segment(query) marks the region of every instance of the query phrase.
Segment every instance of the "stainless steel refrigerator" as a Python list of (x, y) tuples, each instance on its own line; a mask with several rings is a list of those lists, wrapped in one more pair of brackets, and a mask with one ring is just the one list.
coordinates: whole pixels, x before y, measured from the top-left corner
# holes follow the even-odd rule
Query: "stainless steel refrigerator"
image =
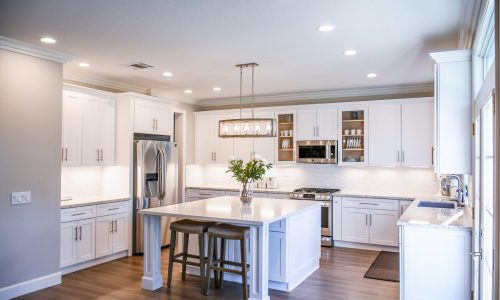
[[(139, 134), (134, 134), (134, 157), (133, 176), (134, 180), (133, 193), (134, 197), (133, 232), (133, 254), (141, 254), (144, 250), (143, 216), (137, 213), (141, 209), (159, 207), (178, 203), (177, 182), (178, 167), (177, 150), (177, 145), (171, 141), (171, 137), (163, 135)], [(161, 243), (163, 247), (170, 243), (170, 237), (167, 231), (173, 218), (162, 217), (161, 226), (162, 230), (161, 235)]]

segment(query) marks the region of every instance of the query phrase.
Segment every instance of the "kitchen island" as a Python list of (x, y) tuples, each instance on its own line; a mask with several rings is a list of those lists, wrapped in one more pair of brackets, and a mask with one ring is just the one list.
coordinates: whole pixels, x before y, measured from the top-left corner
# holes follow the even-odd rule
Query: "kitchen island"
[[(150, 290), (155, 290), (163, 286), (163, 281), (161, 273), (160, 220), (161, 216), (166, 216), (206, 221), (222, 222), (246, 226), (250, 227), (249, 253), (250, 277), (249, 299), (269, 299), (268, 292), (269, 286), (282, 290), (290, 291), (311, 274), (319, 268), (319, 261), (321, 254), (320, 244), (321, 232), (321, 207), (318, 201), (297, 201), (284, 199), (254, 198), (250, 206), (243, 206), (238, 197), (226, 196), (142, 210), (139, 212), (144, 215), (144, 273), (142, 279), (142, 288)], [(277, 265), (280, 272), (273, 281), (269, 273), (270, 265), (273, 269)], [(237, 253), (228, 249), (227, 256)], [(274, 242), (273, 237), (281, 236), (278, 242)]]

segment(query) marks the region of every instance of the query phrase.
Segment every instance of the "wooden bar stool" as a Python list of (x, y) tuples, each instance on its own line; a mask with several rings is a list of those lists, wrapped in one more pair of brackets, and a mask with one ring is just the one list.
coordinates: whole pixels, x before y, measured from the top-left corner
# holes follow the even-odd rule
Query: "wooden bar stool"
[[(250, 235), (250, 228), (228, 224), (220, 224), (209, 227), (208, 232), (209, 241), (208, 256), (208, 261), (205, 278), (206, 282), (205, 291), (205, 295), (209, 295), (210, 283), (210, 270), (220, 271), (219, 278), (214, 275), (215, 283), (218, 288), (222, 288), (223, 276), (224, 272), (227, 272), (243, 276), (242, 277), (243, 299), (247, 300), (247, 271), (246, 246), (245, 241)], [(240, 240), (241, 256), (241, 262), (225, 261), (225, 240)], [(217, 259), (217, 239), (221, 238), (221, 248), (220, 259)], [(239, 270), (225, 268), (225, 265), (236, 266), (242, 268)]]
[[(217, 224), (213, 222), (204, 222), (186, 219), (173, 222), (170, 224), (171, 236), (171, 240), (169, 256), (167, 287), (171, 287), (173, 263), (178, 263), (182, 264), (182, 280), (185, 281), (186, 275), (186, 265), (198, 266), (200, 268), (201, 292), (203, 295), (204, 291), (205, 280), (204, 277), (206, 273), (205, 270), (207, 259), (204, 254), (205, 244), (205, 234), (210, 226)], [(198, 234), (199, 255), (188, 254), (189, 234)], [(174, 254), (178, 232), (183, 234), (183, 252), (176, 254)], [(188, 258), (198, 259), (198, 262), (188, 260)], [(214, 276), (217, 280), (217, 275), (214, 270)], [(178, 258), (182, 256), (182, 260)]]

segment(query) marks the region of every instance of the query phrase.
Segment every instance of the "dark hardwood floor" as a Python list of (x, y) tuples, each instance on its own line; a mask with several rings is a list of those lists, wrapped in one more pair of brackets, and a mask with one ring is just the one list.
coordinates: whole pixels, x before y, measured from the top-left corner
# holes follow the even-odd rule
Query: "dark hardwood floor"
[[(142, 289), (140, 285), (143, 265), (143, 260), (141, 256), (127, 257), (63, 276), (62, 284), (23, 296), (17, 299), (62, 299), (66, 300), (77, 299), (201, 299), (205, 300), (218, 299), (241, 299), (241, 285), (235, 283), (225, 282), (224, 288), (218, 290), (213, 287), (213, 280), (209, 296), (200, 295), (199, 277), (188, 275), (185, 282), (181, 281), (179, 266), (175, 267), (172, 288), (166, 288), (166, 277), (168, 251), (164, 250), (162, 256), (164, 287), (153, 292)], [(269, 290), (271, 299), (385, 299), (399, 299), (399, 283), (362, 278), (364, 274), (379, 253), (375, 251), (341, 248), (322, 248), (321, 268), (290, 293)]]

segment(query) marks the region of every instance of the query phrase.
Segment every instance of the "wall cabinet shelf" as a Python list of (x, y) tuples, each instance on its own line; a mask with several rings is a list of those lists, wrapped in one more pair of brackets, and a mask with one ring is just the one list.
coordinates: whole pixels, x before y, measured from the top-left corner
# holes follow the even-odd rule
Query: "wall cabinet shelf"
[(367, 165), (368, 159), (368, 152), (365, 146), (367, 143), (367, 135), (368, 125), (365, 121), (368, 116), (368, 105), (341, 105), (338, 111), (339, 131), (338, 135), (342, 137), (339, 142), (338, 165)]

